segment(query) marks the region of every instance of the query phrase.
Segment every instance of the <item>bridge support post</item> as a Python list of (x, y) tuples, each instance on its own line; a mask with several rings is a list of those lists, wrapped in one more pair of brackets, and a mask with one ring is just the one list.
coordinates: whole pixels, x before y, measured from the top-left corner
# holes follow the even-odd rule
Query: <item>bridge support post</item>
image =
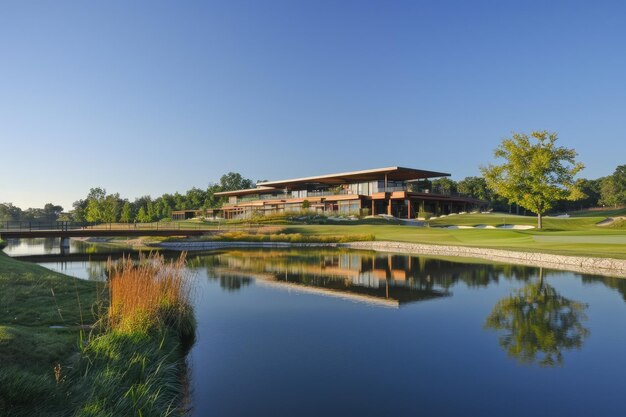
[(68, 254), (70, 250), (70, 238), (68, 237), (61, 237), (60, 240), (60, 250), (61, 254)]

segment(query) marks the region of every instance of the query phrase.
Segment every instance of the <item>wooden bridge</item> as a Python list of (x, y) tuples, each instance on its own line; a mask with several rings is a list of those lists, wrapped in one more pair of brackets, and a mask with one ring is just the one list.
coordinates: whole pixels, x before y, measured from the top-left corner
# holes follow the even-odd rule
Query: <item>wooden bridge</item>
[(62, 222), (48, 223), (26, 222), (2, 222), (0, 226), (0, 239), (46, 238), (61, 238), (61, 248), (69, 248), (69, 239), (73, 237), (125, 237), (158, 236), (164, 237), (173, 236), (196, 236), (214, 233), (219, 228), (200, 224), (179, 223), (175, 222), (161, 223), (97, 224)]

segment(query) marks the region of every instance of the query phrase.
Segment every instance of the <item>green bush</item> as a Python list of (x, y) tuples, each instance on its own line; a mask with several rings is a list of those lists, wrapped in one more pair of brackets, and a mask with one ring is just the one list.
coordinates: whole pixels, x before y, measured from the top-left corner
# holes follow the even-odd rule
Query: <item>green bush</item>
[(421, 212), (418, 212), (418, 216), (417, 217), (421, 219), (427, 220), (434, 216), (432, 212), (419, 211)]

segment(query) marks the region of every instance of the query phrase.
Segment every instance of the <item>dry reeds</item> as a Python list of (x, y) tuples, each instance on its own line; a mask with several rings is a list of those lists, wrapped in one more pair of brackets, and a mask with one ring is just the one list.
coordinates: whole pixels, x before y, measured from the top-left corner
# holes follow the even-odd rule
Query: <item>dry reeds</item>
[(148, 331), (165, 326), (169, 326), (180, 332), (186, 332), (182, 328), (190, 325), (193, 329), (193, 316), (190, 305), (190, 288), (184, 253), (176, 260), (167, 262), (161, 254), (152, 253), (147, 256), (141, 255), (139, 261), (135, 262), (129, 257), (108, 265), (109, 277), (110, 304), (108, 315), (108, 322), (112, 329), (123, 331)]

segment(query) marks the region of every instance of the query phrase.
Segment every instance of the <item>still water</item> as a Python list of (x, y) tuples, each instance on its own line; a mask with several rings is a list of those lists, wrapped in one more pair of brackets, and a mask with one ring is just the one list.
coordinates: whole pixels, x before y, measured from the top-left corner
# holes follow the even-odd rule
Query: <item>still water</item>
[[(189, 356), (194, 416), (626, 416), (622, 390), (626, 385), (626, 280), (502, 264), (487, 264), (473, 260), (434, 258), (338, 250), (231, 250), (188, 255), (189, 265), (195, 271), (194, 300), (198, 324), (197, 341)], [(83, 267), (67, 266), (66, 274)]]

